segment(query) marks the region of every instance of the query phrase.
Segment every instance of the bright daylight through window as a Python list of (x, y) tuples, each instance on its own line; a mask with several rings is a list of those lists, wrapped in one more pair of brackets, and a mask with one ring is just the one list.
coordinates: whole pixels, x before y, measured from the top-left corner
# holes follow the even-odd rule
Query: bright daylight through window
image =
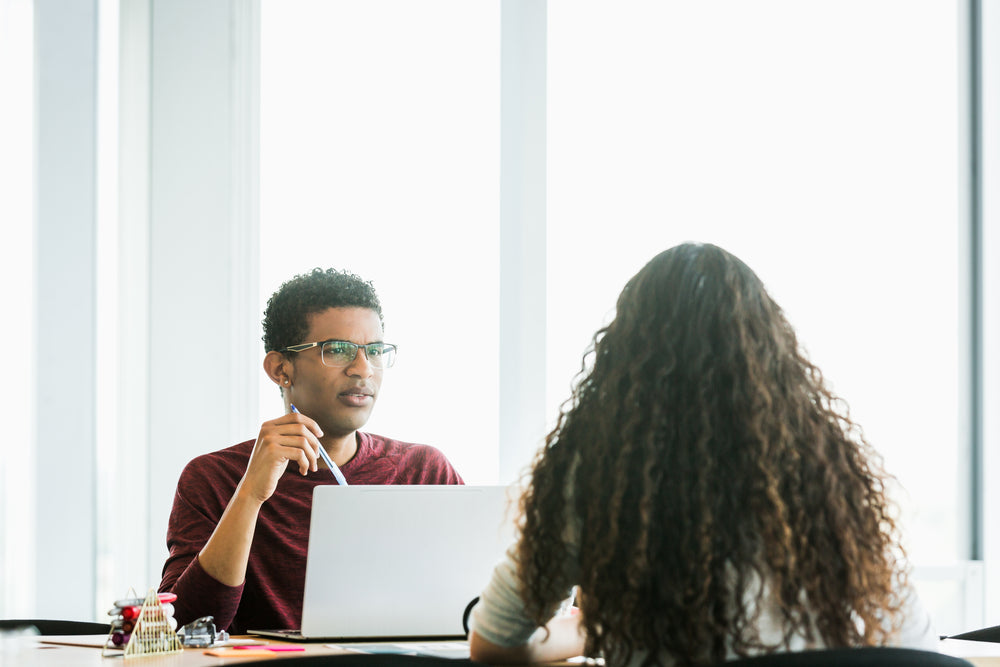
[[(784, 0), (685, 3), (549, 0), (547, 22), (547, 121), (546, 366), (546, 409), (553, 420), (595, 330), (611, 315), (620, 288), (655, 252), (687, 239), (717, 243), (740, 256), (759, 273), (798, 331), (800, 340), (897, 478), (907, 544), (917, 567), (962, 562), (969, 509), (960, 489), (959, 336), (959, 113), (958, 12), (954, 3), (931, 1), (806, 3)], [(283, 279), (316, 266), (348, 268), (372, 280), (384, 299), (387, 341), (399, 344), (399, 354), (369, 428), (441, 447), (470, 481), (496, 480), (498, 355), (498, 215), (500, 6), (496, 3), (436, 2), (370, 4), (264, 0), (262, 5), (261, 294), (264, 300)], [(962, 583), (952, 578), (928, 593), (943, 610), (962, 608)], [(277, 391), (262, 376), (261, 419), (273, 418), (279, 407)], [(455, 355), (454, 340), (468, 341), (463, 355)]]

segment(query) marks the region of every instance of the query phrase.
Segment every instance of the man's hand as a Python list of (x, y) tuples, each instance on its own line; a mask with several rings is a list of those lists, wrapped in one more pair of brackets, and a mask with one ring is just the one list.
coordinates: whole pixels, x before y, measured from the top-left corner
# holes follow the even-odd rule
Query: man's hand
[(252, 541), (260, 508), (274, 493), (281, 475), (286, 471), (289, 461), (297, 462), (301, 475), (317, 469), (317, 450), (322, 432), (314, 420), (298, 413), (290, 413), (262, 425), (245, 473), (213, 533), (199, 555), (199, 561), (206, 573), (225, 585), (236, 586), (244, 581)]
[(318, 469), (318, 448), (323, 446), (318, 439), (324, 434), (315, 420), (294, 411), (262, 425), (246, 471), (237, 491), (261, 504), (273, 495), (279, 479), (286, 469), (289, 461), (297, 462), (300, 474), (305, 475)]

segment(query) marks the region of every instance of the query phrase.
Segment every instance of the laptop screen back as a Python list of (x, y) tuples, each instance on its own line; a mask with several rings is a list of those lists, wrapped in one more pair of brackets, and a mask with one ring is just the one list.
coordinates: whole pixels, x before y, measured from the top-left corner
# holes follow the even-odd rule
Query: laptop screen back
[(319, 486), (314, 489), (301, 633), (306, 637), (370, 638), (463, 637), (462, 616), (466, 605), (486, 587), (495, 564), (514, 540), (514, 506), (509, 507), (507, 486)]

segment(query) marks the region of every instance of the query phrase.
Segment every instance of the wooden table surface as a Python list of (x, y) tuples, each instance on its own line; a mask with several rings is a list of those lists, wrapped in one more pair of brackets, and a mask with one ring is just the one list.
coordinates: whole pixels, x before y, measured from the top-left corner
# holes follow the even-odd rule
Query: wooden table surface
[[(0, 642), (0, 666), (49, 667), (77, 666), (84, 667), (128, 664), (134, 667), (207, 667), (220, 665), (243, 664), (266, 658), (244, 656), (239, 658), (236, 653), (231, 657), (218, 657), (206, 654), (206, 648), (188, 648), (179, 653), (154, 656), (144, 656), (124, 661), (122, 651), (104, 651), (101, 647), (106, 639), (106, 635), (84, 635), (53, 637), (36, 636), (4, 637)], [(334, 644), (318, 643), (303, 643), (295, 644), (268, 639), (254, 638), (272, 646), (279, 645), (301, 647), (301, 651), (283, 651), (274, 653), (275, 657), (346, 654), (353, 651)], [(459, 658), (468, 657), (467, 642), (457, 640), (445, 642), (438, 641), (400, 643), (395, 646)], [(379, 644), (396, 644), (393, 642), (380, 642)]]
[[(71, 637), (54, 637), (28, 636), (0, 638), (0, 666), (51, 667), (77, 666), (82, 667), (124, 665), (121, 651), (115, 651), (111, 657), (105, 657), (101, 647), (106, 637), (102, 634)], [(205, 649), (189, 648), (180, 653), (160, 656), (146, 656), (127, 661), (133, 667), (207, 667), (221, 665), (246, 664), (252, 660), (247, 657), (218, 657), (207, 655)], [(948, 639), (940, 643), (940, 652), (964, 658), (977, 667), (1000, 667), (1000, 643), (977, 642)], [(467, 657), (467, 643), (462, 641), (445, 642), (400, 642), (397, 646), (416, 649), (436, 651), (456, 658)], [(291, 645), (302, 647), (303, 651), (275, 653), (277, 658), (295, 655), (342, 654), (351, 652), (334, 644), (316, 643), (292, 644), (267, 639), (267, 644)]]

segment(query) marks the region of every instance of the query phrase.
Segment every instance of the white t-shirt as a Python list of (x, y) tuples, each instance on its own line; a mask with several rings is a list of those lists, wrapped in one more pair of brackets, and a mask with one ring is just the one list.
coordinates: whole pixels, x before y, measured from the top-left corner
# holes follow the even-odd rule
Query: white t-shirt
[[(519, 581), (517, 573), (516, 544), (496, 566), (490, 582), (482, 594), (470, 617), (470, 627), (485, 639), (499, 646), (511, 647), (525, 644), (538, 628), (525, 614), (519, 591)], [(891, 646), (938, 651), (939, 638), (934, 629), (931, 617), (922, 604), (913, 588), (900, 592), (904, 603), (902, 614), (903, 623)], [(758, 627), (761, 642), (768, 646), (780, 644), (784, 635), (782, 614), (778, 605), (764, 608), (759, 617)], [(810, 642), (802, 635), (794, 635), (789, 642), (789, 651), (799, 651), (824, 648), (821, 640)], [(567, 582), (576, 579), (575, 572), (567, 572)], [(576, 553), (571, 553), (568, 562), (578, 562)], [(553, 603), (551, 613), (555, 613), (560, 603)], [(726, 659), (736, 659), (736, 655), (730, 651)], [(571, 595), (571, 586), (566, 587), (566, 597)], [(639, 655), (634, 661), (638, 664), (643, 656)], [(774, 599), (765, 595), (764, 600)], [(751, 593), (750, 599), (756, 596)]]

